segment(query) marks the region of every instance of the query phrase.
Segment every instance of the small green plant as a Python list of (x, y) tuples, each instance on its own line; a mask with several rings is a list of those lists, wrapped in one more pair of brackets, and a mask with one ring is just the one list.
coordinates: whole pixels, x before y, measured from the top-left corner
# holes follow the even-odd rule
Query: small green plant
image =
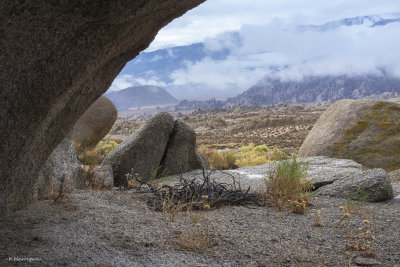
[[(287, 204), (293, 203), (292, 208), (293, 208), (303, 214), (309, 202), (309, 196), (312, 189), (312, 186), (310, 182), (306, 180), (308, 167), (307, 163), (298, 160), (294, 158), (295, 159), (279, 161), (273, 165), (268, 175), (268, 179), (264, 179), (265, 184), (267, 189), (267, 193), (279, 211), (283, 211)], [(299, 210), (303, 208), (303, 212)]]

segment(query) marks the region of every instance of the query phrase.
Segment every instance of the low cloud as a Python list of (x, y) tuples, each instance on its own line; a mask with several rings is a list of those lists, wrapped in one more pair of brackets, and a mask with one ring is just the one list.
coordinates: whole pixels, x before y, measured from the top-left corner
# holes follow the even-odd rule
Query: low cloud
[[(205, 48), (214, 51), (227, 49), (231, 52), (228, 57), (222, 60), (214, 60), (208, 57), (198, 62), (192, 63), (188, 62), (185, 67), (173, 72), (170, 77), (173, 81), (171, 85), (181, 87), (202, 84), (204, 88), (212, 88), (221, 95), (231, 96), (246, 90), (267, 74), (285, 80), (299, 80), (308, 75), (335, 75), (382, 74), (382, 71), (400, 78), (400, 54), (397, 49), (400, 45), (400, 23), (391, 23), (384, 26), (372, 27), (368, 20), (365, 24), (348, 27), (342, 26), (324, 32), (308, 30), (300, 32), (296, 29), (300, 23), (296, 19), (289, 21), (277, 18), (265, 26), (244, 25), (238, 32), (240, 43), (234, 35), (226, 33), (205, 41)], [(197, 95), (197, 97), (204, 98), (204, 96)]]

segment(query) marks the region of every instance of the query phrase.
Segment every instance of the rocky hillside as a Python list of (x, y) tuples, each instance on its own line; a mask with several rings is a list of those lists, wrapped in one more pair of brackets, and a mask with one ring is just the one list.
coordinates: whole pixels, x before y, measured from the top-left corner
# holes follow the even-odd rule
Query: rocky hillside
[(135, 87), (131, 87), (123, 90), (106, 93), (106, 95), (115, 105), (118, 110), (126, 110), (130, 108), (138, 107), (173, 104), (178, 103), (178, 100), (170, 94), (165, 90), (159, 87), (153, 86), (137, 86)]
[(266, 77), (249, 89), (236, 97), (226, 99), (226, 105), (266, 105), (282, 103), (291, 103), (320, 102), (327, 101), (331, 102), (343, 99), (358, 99), (362, 98), (385, 99), (400, 95), (400, 79), (394, 78), (387, 76), (375, 76), (371, 75), (359, 76), (355, 76), (351, 77), (342, 75), (343, 76), (308, 76), (299, 81), (282, 81), (279, 79)]

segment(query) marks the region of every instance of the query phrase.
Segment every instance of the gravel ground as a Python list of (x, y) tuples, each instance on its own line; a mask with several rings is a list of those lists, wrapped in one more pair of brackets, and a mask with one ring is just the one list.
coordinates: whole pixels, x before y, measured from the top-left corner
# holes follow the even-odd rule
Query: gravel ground
[[(345, 251), (348, 240), (346, 236), (350, 228), (344, 223), (335, 228), (343, 213), (337, 207), (350, 203), (345, 200), (323, 197), (312, 199), (313, 206), (308, 209), (305, 215), (299, 215), (288, 212), (277, 212), (274, 207), (238, 207), (230, 206), (204, 212), (180, 213), (174, 222), (165, 218), (161, 212), (152, 211), (146, 204), (146, 195), (139, 195), (130, 190), (114, 189), (105, 191), (76, 191), (70, 194), (64, 204), (55, 204), (53, 200), (37, 201), (28, 207), (0, 220), (0, 265), (31, 266), (113, 266), (315, 266), (345, 266), (361, 253)], [(376, 238), (374, 249), (381, 266), (400, 266), (400, 199), (394, 199), (383, 203), (363, 204), (352, 204), (356, 214), (349, 215), (352, 229), (363, 227), (362, 220), (369, 219), (372, 231)], [(204, 251), (196, 251), (184, 250), (176, 244), (180, 233), (194, 233), (207, 225), (213, 247)], [(320, 214), (323, 227), (313, 227), (312, 208), (325, 210)], [(262, 182), (258, 179), (241, 178), (242, 186), (249, 185), (253, 188), (262, 187)], [(227, 181), (227, 176), (215, 174), (219, 179)], [(400, 184), (394, 184), (396, 193), (400, 193)], [(200, 228), (196, 227), (196, 223), (203, 224)]]

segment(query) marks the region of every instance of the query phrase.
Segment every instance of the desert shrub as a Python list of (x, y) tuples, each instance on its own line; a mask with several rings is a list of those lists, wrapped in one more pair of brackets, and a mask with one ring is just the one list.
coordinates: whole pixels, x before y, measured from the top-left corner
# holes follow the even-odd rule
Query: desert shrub
[[(304, 213), (306, 207), (309, 199), (309, 193), (311, 192), (312, 186), (310, 182), (306, 180), (308, 167), (308, 164), (305, 163), (294, 158), (295, 159), (279, 161), (273, 165), (268, 175), (268, 179), (263, 179), (267, 188), (267, 193), (272, 200), (279, 211), (283, 210), (287, 204), (292, 204), (293, 211), (297, 213)], [(295, 204), (297, 203), (301, 203), (301, 207)]]
[(106, 156), (122, 142), (121, 140), (102, 139), (94, 148), (89, 146), (84, 143), (73, 142), (73, 144), (78, 153), (78, 157), (80, 161), (83, 165), (96, 166), (100, 165)]

